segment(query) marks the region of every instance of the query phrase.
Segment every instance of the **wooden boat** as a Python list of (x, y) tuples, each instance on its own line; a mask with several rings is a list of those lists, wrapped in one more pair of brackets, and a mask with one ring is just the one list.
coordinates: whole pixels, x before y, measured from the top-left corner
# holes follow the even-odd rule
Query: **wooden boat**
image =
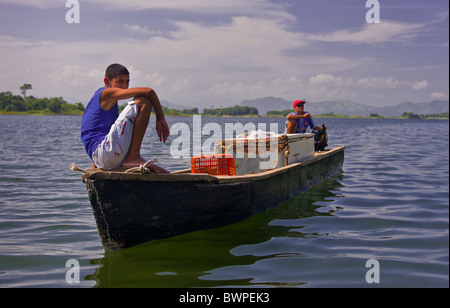
[(340, 170), (344, 160), (344, 147), (337, 147), (330, 150), (316, 153), (315, 157), (299, 163), (256, 174), (237, 176), (215, 176), (204, 174), (191, 174), (189, 169), (169, 174), (142, 174), (124, 173), (123, 169), (107, 171), (92, 169), (83, 175), (82, 180), (86, 185), (103, 247), (107, 252), (119, 250), (152, 240), (166, 238), (195, 231), (222, 227), (245, 219), (253, 215), (275, 207), (307, 190)]

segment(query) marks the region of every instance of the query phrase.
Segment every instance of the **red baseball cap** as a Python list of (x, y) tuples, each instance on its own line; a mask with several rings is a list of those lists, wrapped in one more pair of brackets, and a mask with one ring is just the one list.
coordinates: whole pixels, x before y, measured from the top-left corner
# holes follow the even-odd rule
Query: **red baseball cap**
[(296, 106), (300, 104), (303, 105), (306, 103), (306, 100), (297, 100), (293, 102), (293, 108), (297, 107)]

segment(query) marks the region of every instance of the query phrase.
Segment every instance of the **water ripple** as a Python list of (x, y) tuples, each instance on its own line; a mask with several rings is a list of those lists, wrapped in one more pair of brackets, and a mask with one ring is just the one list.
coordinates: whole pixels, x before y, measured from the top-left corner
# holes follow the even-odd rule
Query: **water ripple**
[[(83, 280), (79, 287), (107, 286), (168, 287), (266, 286), (287, 287), (367, 287), (365, 262), (369, 259), (377, 259), (381, 266), (381, 287), (448, 287), (448, 255), (449, 166), (448, 121), (359, 120), (355, 119), (323, 119), (330, 131), (330, 146), (346, 145), (346, 156), (343, 171), (331, 179), (275, 209), (236, 224), (219, 229), (197, 232), (165, 240), (154, 241), (113, 254), (103, 254), (86, 191), (78, 175), (68, 170), (71, 163), (87, 169), (90, 164), (78, 137), (81, 117), (61, 117), (1, 116), (0, 129), (3, 135), (0, 150), (0, 287), (73, 287), (65, 283), (66, 261), (73, 258), (80, 261)], [(168, 153), (170, 143), (163, 146), (147, 135), (142, 154), (147, 157), (158, 157), (169, 170), (189, 168), (189, 160), (172, 159)], [(180, 121), (192, 125), (192, 119), (168, 117), (169, 125)], [(252, 119), (218, 119), (221, 124), (232, 121), (256, 121)], [(283, 119), (257, 119), (268, 122), (277, 121), (282, 126)], [(418, 124), (426, 134), (417, 131)]]

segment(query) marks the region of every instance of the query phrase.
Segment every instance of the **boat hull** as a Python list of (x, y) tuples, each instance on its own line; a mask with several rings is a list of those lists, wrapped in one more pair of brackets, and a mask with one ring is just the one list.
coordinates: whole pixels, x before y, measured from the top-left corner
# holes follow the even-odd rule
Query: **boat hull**
[(166, 238), (195, 231), (222, 227), (245, 219), (257, 213), (261, 213), (282, 203), (298, 195), (332, 175), (341, 169), (344, 161), (344, 147), (339, 147), (320, 154), (309, 160), (260, 174), (228, 177), (179, 173), (167, 175), (126, 174), (121, 172), (93, 170), (82, 176), (87, 188), (103, 247), (108, 252), (130, 247), (152, 240)]

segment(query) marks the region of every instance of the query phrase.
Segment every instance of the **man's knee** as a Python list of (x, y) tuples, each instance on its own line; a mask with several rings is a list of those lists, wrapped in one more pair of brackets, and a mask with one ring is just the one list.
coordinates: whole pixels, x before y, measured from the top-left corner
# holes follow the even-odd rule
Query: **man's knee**
[(294, 127), (295, 129), (296, 124), (296, 120), (295, 119), (293, 120), (288, 120), (288, 127), (291, 126), (289, 127)]
[(139, 97), (135, 97), (133, 100), (136, 104), (138, 107), (140, 111), (147, 112), (151, 112), (152, 110), (152, 105), (150, 99), (144, 96), (137, 96)]
[(287, 133), (290, 134), (294, 133), (296, 126), (296, 120), (288, 120), (288, 122), (286, 126), (287, 126)]
[(144, 96), (136, 96), (133, 100), (138, 106), (143, 105), (151, 105), (151, 103), (149, 99), (150, 98), (148, 98)]

